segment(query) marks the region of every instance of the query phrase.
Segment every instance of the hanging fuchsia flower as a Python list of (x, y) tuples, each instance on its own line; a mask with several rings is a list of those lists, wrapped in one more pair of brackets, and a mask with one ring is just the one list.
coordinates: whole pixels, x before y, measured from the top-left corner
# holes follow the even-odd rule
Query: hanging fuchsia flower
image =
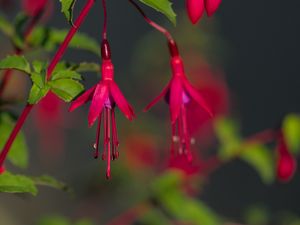
[(172, 128), (172, 140), (171, 153), (173, 157), (175, 154), (175, 146), (177, 142), (179, 145), (176, 154), (185, 154), (190, 162), (192, 159), (191, 146), (191, 139), (188, 127), (187, 118), (187, 110), (186, 106), (190, 101), (194, 101), (201, 107), (212, 117), (212, 113), (210, 108), (204, 99), (198, 91), (191, 85), (186, 76), (184, 70), (183, 62), (180, 56), (179, 56), (177, 47), (175, 41), (170, 41), (169, 44), (171, 55), (171, 60), (172, 76), (171, 80), (167, 86), (163, 90), (161, 94), (157, 97), (147, 106), (145, 110), (147, 111), (163, 97), (165, 96), (167, 101), (169, 104), (171, 118)]
[(111, 173), (110, 164), (111, 159), (117, 159), (119, 155), (117, 148), (119, 144), (117, 133), (116, 121), (115, 116), (115, 106), (117, 105), (127, 119), (132, 120), (135, 116), (132, 108), (123, 95), (114, 80), (114, 70), (113, 65), (110, 58), (110, 53), (109, 46), (107, 41), (103, 41), (102, 48), (102, 55), (103, 59), (102, 64), (102, 80), (97, 84), (88, 90), (75, 100), (72, 104), (69, 110), (72, 111), (91, 100), (91, 104), (88, 116), (88, 120), (89, 126), (92, 126), (98, 118), (97, 136), (96, 139), (96, 143), (94, 144), (95, 152), (95, 158), (98, 158), (99, 154), (99, 141), (100, 135), (101, 121), (103, 118), (104, 124), (104, 151), (102, 155), (102, 159), (107, 161), (107, 166), (106, 177), (109, 178)]
[(22, 7), (25, 12), (30, 16), (36, 16), (45, 6), (47, 4), (48, 0), (22, 0)]
[(296, 170), (297, 166), (297, 161), (289, 150), (285, 139), (282, 133), (279, 138), (279, 142), (277, 148), (278, 153), (277, 170), (277, 176), (280, 181), (285, 182), (289, 181), (293, 176)]
[(212, 16), (217, 10), (222, 0), (186, 0), (186, 6), (188, 14), (190, 19), (193, 24), (196, 24), (203, 15), (205, 10), (208, 16)]

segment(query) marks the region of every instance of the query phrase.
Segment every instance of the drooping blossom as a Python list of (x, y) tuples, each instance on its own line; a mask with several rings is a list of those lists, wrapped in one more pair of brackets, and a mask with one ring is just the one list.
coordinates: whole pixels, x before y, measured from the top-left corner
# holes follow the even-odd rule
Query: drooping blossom
[(194, 101), (212, 117), (212, 112), (205, 100), (202, 96), (191, 84), (188, 80), (185, 74), (183, 62), (179, 55), (176, 43), (173, 41), (169, 43), (171, 55), (171, 59), (172, 77), (169, 83), (163, 90), (160, 95), (153, 100), (145, 109), (147, 111), (154, 105), (163, 97), (165, 97), (169, 105), (171, 119), (172, 129), (171, 154), (172, 156), (184, 154), (187, 157), (188, 161), (192, 161), (191, 145), (192, 139), (189, 130), (187, 120), (187, 105), (190, 101)]
[(188, 14), (189, 17), (192, 23), (195, 24), (198, 22), (203, 15), (206, 10), (207, 15), (210, 16), (211, 16), (216, 12), (222, 1), (223, 0), (186, 0), (186, 6)]
[(125, 98), (114, 80), (114, 68), (110, 56), (109, 44), (105, 39), (102, 44), (102, 80), (97, 84), (85, 92), (72, 103), (69, 110), (72, 111), (91, 100), (91, 103), (88, 116), (88, 122), (89, 126), (92, 126), (98, 118), (98, 123), (96, 141), (94, 145), (95, 153), (95, 158), (98, 158), (99, 154), (99, 143), (101, 123), (103, 119), (104, 127), (104, 150), (102, 155), (102, 159), (107, 161), (106, 177), (110, 179), (111, 173), (111, 159), (117, 159), (119, 155), (117, 148), (119, 145), (115, 114), (115, 108), (117, 105), (127, 119), (132, 120), (135, 116), (132, 108)]
[(46, 5), (48, 1), (49, 0), (22, 0), (22, 7), (25, 12), (30, 16), (36, 16)]
[(295, 172), (297, 167), (297, 162), (295, 158), (289, 149), (283, 134), (280, 134), (277, 147), (278, 156), (277, 165), (277, 176), (280, 181), (285, 182), (289, 181), (294, 175)]

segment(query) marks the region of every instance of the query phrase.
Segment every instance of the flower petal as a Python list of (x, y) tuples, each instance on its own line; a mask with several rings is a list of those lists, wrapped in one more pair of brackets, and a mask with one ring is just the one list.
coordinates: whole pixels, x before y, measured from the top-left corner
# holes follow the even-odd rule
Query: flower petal
[(208, 16), (211, 16), (216, 12), (222, 1), (223, 0), (206, 0), (205, 5), (206, 11)]
[(186, 78), (183, 80), (184, 86), (184, 87), (189, 96), (198, 103), (212, 118), (213, 116), (213, 114), (210, 107), (209, 106), (206, 101), (200, 94), (189, 82)]
[(88, 120), (89, 126), (92, 126), (98, 117), (102, 110), (104, 106), (104, 103), (108, 97), (108, 88), (107, 86), (100, 83), (101, 84), (97, 84), (94, 94), (91, 104), (88, 116)]
[(193, 24), (196, 24), (202, 16), (204, 12), (205, 7), (204, 6), (204, 0), (186, 0), (186, 7), (188, 14), (188, 15), (190, 19)]
[(183, 103), (183, 94), (182, 79), (181, 79), (178, 77), (173, 77), (170, 86), (170, 107), (171, 119), (172, 123), (176, 123), (175, 122), (179, 116), (180, 112), (181, 106)]
[(167, 94), (168, 90), (169, 90), (170, 84), (168, 84), (157, 97), (153, 100), (145, 107), (144, 112), (146, 112), (151, 108), (163, 97)]
[(119, 108), (123, 113), (126, 117), (127, 119), (132, 120), (135, 116), (134, 112), (131, 106), (127, 101), (120, 90), (116, 83), (112, 81), (110, 84), (110, 90), (113, 98)]
[(84, 104), (88, 101), (90, 100), (93, 95), (94, 91), (96, 87), (97, 86), (94, 86), (86, 91), (75, 100), (72, 103), (69, 109), (70, 112), (74, 111), (77, 108)]

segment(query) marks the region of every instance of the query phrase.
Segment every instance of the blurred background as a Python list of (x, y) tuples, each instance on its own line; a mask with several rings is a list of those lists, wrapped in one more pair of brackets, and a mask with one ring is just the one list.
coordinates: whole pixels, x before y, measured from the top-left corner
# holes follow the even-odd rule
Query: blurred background
[[(31, 116), (24, 129), (30, 155), (30, 165), (25, 174), (35, 175), (48, 174), (68, 184), (75, 192), (71, 194), (43, 187), (37, 196), (0, 194), (0, 225), (48, 224), (38, 221), (45, 216), (62, 216), (74, 221), (81, 218), (88, 218), (96, 224), (199, 224), (185, 219), (180, 222), (169, 222), (178, 217), (171, 214), (149, 194), (149, 187), (157, 188), (160, 184), (160, 179), (164, 176), (168, 179), (170, 167), (177, 167), (184, 172), (185, 191), (191, 198), (205, 205), (206, 215), (226, 218), (227, 224), (272, 225), (286, 225), (300, 217), (299, 170), (289, 182), (279, 182), (275, 175), (271, 182), (265, 182), (254, 167), (239, 159), (227, 161), (208, 174), (202, 173), (200, 159), (190, 168), (170, 164), (169, 159), (170, 128), (167, 105), (163, 101), (147, 114), (143, 113), (143, 108), (159, 93), (170, 78), (169, 57), (164, 36), (153, 30), (127, 1), (112, 0), (107, 2), (109, 19), (108, 36), (110, 40), (117, 81), (127, 99), (135, 108), (137, 119), (132, 122), (127, 121), (121, 113), (117, 113), (121, 157), (112, 164), (112, 180), (105, 180), (105, 163), (92, 157), (92, 147), (96, 133), (94, 127), (89, 129), (87, 125), (88, 104), (71, 114), (67, 112), (68, 104), (54, 102), (60, 106), (52, 108), (36, 108)], [(295, 0), (285, 1), (256, 0), (252, 1), (224, 1), (215, 16), (203, 19), (198, 25), (194, 26), (189, 22), (184, 7), (184, 1), (174, 1), (173, 6), (178, 16), (176, 28), (163, 16), (150, 8), (143, 6), (150, 18), (169, 28), (177, 41), (185, 63), (187, 75), (192, 82), (204, 95), (218, 117), (230, 117), (240, 125), (239, 136), (247, 137), (264, 130), (278, 128), (287, 114), (300, 112), (299, 93), (300, 80), (298, 76), (299, 26), (298, 10), (300, 6), (300, 2)], [(214, 129), (214, 123), (200, 110), (194, 110), (191, 115), (196, 143), (193, 150), (197, 154), (205, 155), (203, 161), (220, 150)], [(80, 30), (100, 42), (103, 19), (101, 1), (97, 1)], [(52, 15), (48, 17), (44, 23), (51, 27), (67, 29), (68, 25), (60, 11), (59, 1), (53, 1)], [(74, 62), (89, 61), (100, 63), (100, 59), (92, 53), (70, 49), (63, 58)], [(90, 87), (98, 81), (99, 75), (83, 73), (85, 87)], [(3, 35), (0, 40), (2, 58), (13, 49)], [(18, 0), (10, 7), (0, 10), (12, 19), (17, 12)], [(21, 99), (22, 95), (17, 97), (14, 88), (8, 89), (5, 97)], [(85, 1), (77, 1), (75, 8), (75, 18)], [(16, 81), (12, 86), (17, 84), (24, 96), (28, 90)], [(12, 109), (17, 113), (22, 107), (21, 103), (17, 108)], [(52, 52), (41, 57), (50, 59)], [(157, 210), (153, 212), (149, 209), (149, 204)], [(214, 224), (213, 219), (202, 224)], [(275, 147), (274, 143), (269, 146), (272, 152)], [(160, 219), (155, 222), (151, 216)], [(53, 121), (51, 115), (55, 115)]]

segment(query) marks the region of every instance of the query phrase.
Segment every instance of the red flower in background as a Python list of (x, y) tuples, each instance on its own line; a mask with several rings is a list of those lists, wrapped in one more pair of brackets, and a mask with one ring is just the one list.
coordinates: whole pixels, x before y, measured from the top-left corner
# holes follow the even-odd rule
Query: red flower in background
[(204, 13), (205, 10), (208, 16), (212, 16), (217, 10), (222, 1), (223, 0), (186, 0), (186, 6), (189, 18), (193, 24), (196, 24), (203, 15)]
[[(166, 97), (170, 109), (172, 128), (172, 137), (171, 154), (172, 156), (184, 154), (187, 158), (189, 162), (192, 160), (190, 131), (189, 131), (187, 119), (187, 105), (190, 101), (194, 101), (212, 117), (212, 113), (210, 108), (202, 96), (190, 83), (185, 75), (184, 68), (182, 60), (178, 54), (178, 51), (175, 43), (169, 43), (172, 56), (171, 61), (172, 74), (172, 78), (168, 85), (164, 88), (161, 94), (157, 97), (147, 106), (145, 110), (147, 111), (163, 97)], [(176, 147), (177, 143), (179, 145)]]
[(0, 170), (0, 174), (4, 173), (6, 171), (3, 165), (2, 167), (1, 165)]
[(35, 16), (43, 10), (43, 9), (46, 5), (48, 1), (49, 0), (22, 0), (22, 7), (25, 12), (30, 16)]
[(277, 171), (277, 176), (280, 181), (284, 182), (288, 182), (293, 177), (295, 172), (297, 168), (297, 162), (295, 158), (291, 152), (289, 150), (285, 139), (282, 133), (280, 136), (278, 142), (277, 150), (278, 152)]
[[(102, 159), (107, 161), (107, 169), (106, 174), (107, 178), (110, 178), (111, 171), (110, 166), (111, 157), (113, 159), (117, 159), (119, 155), (117, 148), (119, 145), (115, 116), (115, 106), (117, 105), (127, 119), (132, 120), (135, 116), (132, 108), (123, 95), (114, 80), (114, 70), (113, 65), (109, 57), (104, 57), (102, 64), (102, 80), (97, 84), (88, 90), (75, 100), (70, 107), (70, 111), (72, 111), (91, 100), (91, 104), (88, 116), (88, 120), (89, 126), (92, 126), (98, 118), (98, 124), (96, 142), (94, 146), (95, 150), (95, 158), (97, 158), (99, 154), (99, 141), (101, 124), (102, 116), (104, 121), (104, 152), (102, 155)], [(102, 49), (109, 49), (108, 41), (104, 41), (102, 45)]]

